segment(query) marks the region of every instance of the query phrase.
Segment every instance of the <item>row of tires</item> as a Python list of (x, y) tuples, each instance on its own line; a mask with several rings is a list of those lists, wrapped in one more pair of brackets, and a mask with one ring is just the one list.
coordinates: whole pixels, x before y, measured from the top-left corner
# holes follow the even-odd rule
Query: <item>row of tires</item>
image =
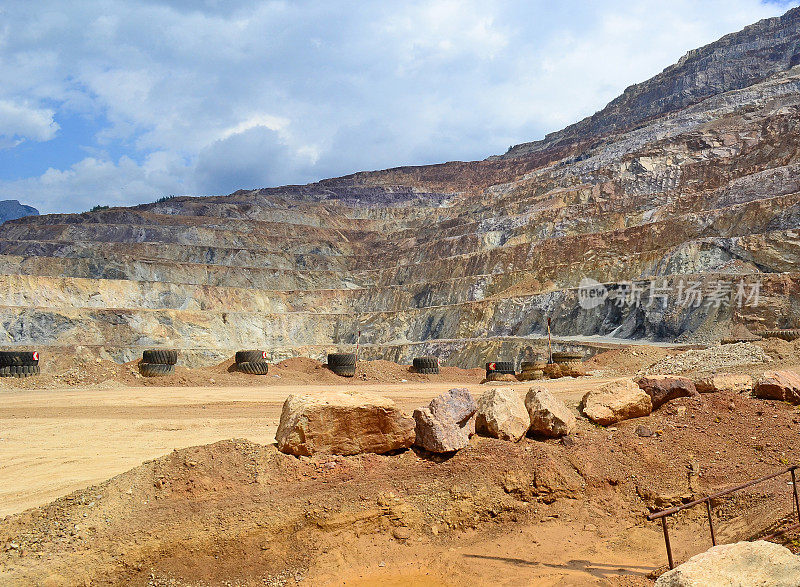
[[(545, 371), (547, 367), (547, 362), (537, 360), (535, 361), (523, 361), (520, 365), (520, 372), (517, 372), (514, 362), (508, 361), (495, 361), (486, 363), (486, 378), (490, 380), (495, 379), (503, 375), (512, 375), (517, 377), (522, 380), (533, 380), (545, 378)], [(571, 366), (582, 361), (583, 357), (583, 353), (569, 352), (557, 352), (552, 354), (552, 360), (554, 364), (565, 366)]]
[[(0, 351), (0, 377), (24, 377), (40, 374), (39, 353), (35, 351)], [(151, 377), (166, 376), (174, 373), (179, 354), (178, 350), (164, 349), (148, 349), (143, 352), (138, 371), (144, 376)], [(252, 375), (266, 375), (269, 371), (268, 356), (267, 352), (260, 350), (243, 350), (235, 353), (235, 370)], [(327, 367), (339, 376), (354, 377), (356, 369), (356, 355), (352, 353), (332, 353), (327, 355)], [(441, 371), (438, 357), (424, 356), (413, 359), (412, 370), (421, 374), (437, 374)], [(516, 374), (514, 362), (496, 361), (485, 364), (487, 377), (491, 375)], [(579, 353), (553, 353), (553, 361), (558, 364), (579, 361), (583, 356)], [(544, 370), (546, 364), (538, 361), (521, 362), (522, 373), (536, 373)], [(783, 332), (800, 332), (800, 331), (779, 331)]]
[(38, 351), (0, 351), (0, 377), (15, 377), (20, 378), (38, 375), (40, 374), (39, 355)]
[(768, 338), (777, 338), (785, 340), (790, 342), (796, 340), (800, 338), (800, 329), (782, 329), (778, 330), (766, 330), (763, 335)]
[[(138, 364), (140, 375), (147, 377), (159, 377), (173, 374), (178, 358), (178, 350), (157, 349), (143, 351), (142, 360)], [(235, 369), (240, 372), (253, 375), (267, 375), (269, 370), (269, 365), (266, 359), (268, 355), (266, 351), (258, 350), (244, 350), (235, 353)]]
[[(174, 373), (174, 367), (178, 358), (178, 350), (145, 350), (139, 365), (140, 375), (147, 377), (153, 377), (166, 376)], [(260, 350), (244, 350), (235, 353), (235, 369), (240, 372), (253, 375), (266, 375), (269, 371), (268, 356), (267, 352)], [(336, 374), (345, 377), (354, 377), (356, 372), (356, 355), (352, 353), (332, 353), (327, 355), (327, 367)], [(439, 374), (439, 360), (435, 357), (417, 357), (413, 361), (413, 371), (423, 374)]]

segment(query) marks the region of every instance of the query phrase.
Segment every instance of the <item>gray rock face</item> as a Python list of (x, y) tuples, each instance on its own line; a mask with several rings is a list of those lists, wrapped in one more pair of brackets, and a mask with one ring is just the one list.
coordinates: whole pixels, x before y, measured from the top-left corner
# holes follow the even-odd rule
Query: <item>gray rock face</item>
[(364, 453), (384, 453), (411, 447), (414, 440), (414, 420), (397, 409), (392, 400), (372, 394), (359, 392), (325, 392), (312, 395), (289, 395), (284, 404), (276, 436), (278, 448), (281, 452), (301, 456), (308, 456), (318, 453), (349, 455)]
[(574, 431), (576, 424), (576, 418), (569, 408), (560, 400), (556, 398), (546, 390), (532, 387), (525, 397), (525, 405), (530, 417), (530, 431), (535, 434), (551, 437), (558, 437), (570, 434)]
[(29, 216), (38, 216), (39, 212), (37, 209), (30, 206), (20, 204), (19, 200), (2, 200), (0, 203), (0, 224), (10, 220), (14, 220)]
[(656, 581), (655, 587), (796, 587), (800, 584), (800, 557), (793, 554), (785, 547), (765, 541), (755, 541), (716, 546), (691, 558), (687, 562), (664, 574)]
[(446, 453), (455, 451), (465, 448), (469, 443), (469, 438), (475, 433), (475, 413), (478, 407), (467, 389), (451, 389), (450, 391), (434, 398), (427, 407), (415, 410), (413, 416), (416, 423), (416, 445), (428, 451), (436, 453)]
[(530, 425), (530, 419), (524, 400), (510, 387), (497, 387), (486, 391), (479, 398), (477, 403), (476, 424), (476, 430), (479, 434), (508, 441), (517, 442), (526, 434)]

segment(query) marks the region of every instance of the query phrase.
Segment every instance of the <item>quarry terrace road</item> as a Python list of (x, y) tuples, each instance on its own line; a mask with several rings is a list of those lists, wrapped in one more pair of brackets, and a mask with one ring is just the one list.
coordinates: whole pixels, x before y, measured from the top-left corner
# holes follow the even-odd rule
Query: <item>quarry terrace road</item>
[[(0, 517), (47, 503), (70, 492), (107, 479), (178, 448), (205, 444), (225, 439), (242, 438), (261, 444), (273, 444), (283, 402), (289, 394), (352, 388), (347, 386), (286, 385), (260, 388), (248, 387), (174, 387), (170, 388), (140, 387), (106, 389), (20, 390), (0, 393)], [(357, 390), (381, 394), (392, 399), (408, 413), (449, 389), (465, 384), (432, 383), (380, 384), (358, 386)], [(587, 390), (611, 379), (587, 377), (579, 379), (566, 379), (509, 384), (523, 395), (534, 383), (554, 392), (569, 405), (575, 406)], [(473, 384), (465, 386), (477, 397), (488, 386)]]

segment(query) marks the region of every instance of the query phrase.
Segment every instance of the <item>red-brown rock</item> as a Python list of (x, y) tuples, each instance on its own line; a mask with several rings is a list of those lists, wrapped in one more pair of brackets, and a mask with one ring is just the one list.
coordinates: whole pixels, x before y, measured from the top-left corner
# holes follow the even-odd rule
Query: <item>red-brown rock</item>
[(800, 375), (792, 371), (767, 371), (764, 375), (757, 383), (754, 390), (755, 396), (762, 399), (771, 399), (785, 401), (795, 404), (800, 404)]
[(699, 394), (693, 381), (687, 377), (673, 376), (648, 376), (638, 380), (639, 387), (649, 395), (652, 400), (653, 408), (655, 409), (667, 402), (682, 397), (693, 397)]

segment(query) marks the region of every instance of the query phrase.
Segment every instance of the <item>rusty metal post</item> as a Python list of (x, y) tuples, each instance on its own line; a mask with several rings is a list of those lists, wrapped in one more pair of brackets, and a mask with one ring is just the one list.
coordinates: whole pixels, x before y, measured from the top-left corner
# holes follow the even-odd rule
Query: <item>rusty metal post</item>
[(800, 522), (800, 501), (798, 498), (798, 493), (796, 479), (795, 469), (794, 467), (790, 470), (791, 476), (793, 489), (794, 501), (796, 509), (798, 516), (798, 522)]
[(712, 543), (712, 547), (717, 545), (716, 541), (714, 525), (713, 524), (711, 499), (710, 498), (706, 501), (708, 517)]
[(674, 562), (672, 553), (671, 546), (666, 519), (667, 515), (661, 518), (661, 519), (667, 553), (668, 556), (669, 568), (672, 569), (674, 568)]

